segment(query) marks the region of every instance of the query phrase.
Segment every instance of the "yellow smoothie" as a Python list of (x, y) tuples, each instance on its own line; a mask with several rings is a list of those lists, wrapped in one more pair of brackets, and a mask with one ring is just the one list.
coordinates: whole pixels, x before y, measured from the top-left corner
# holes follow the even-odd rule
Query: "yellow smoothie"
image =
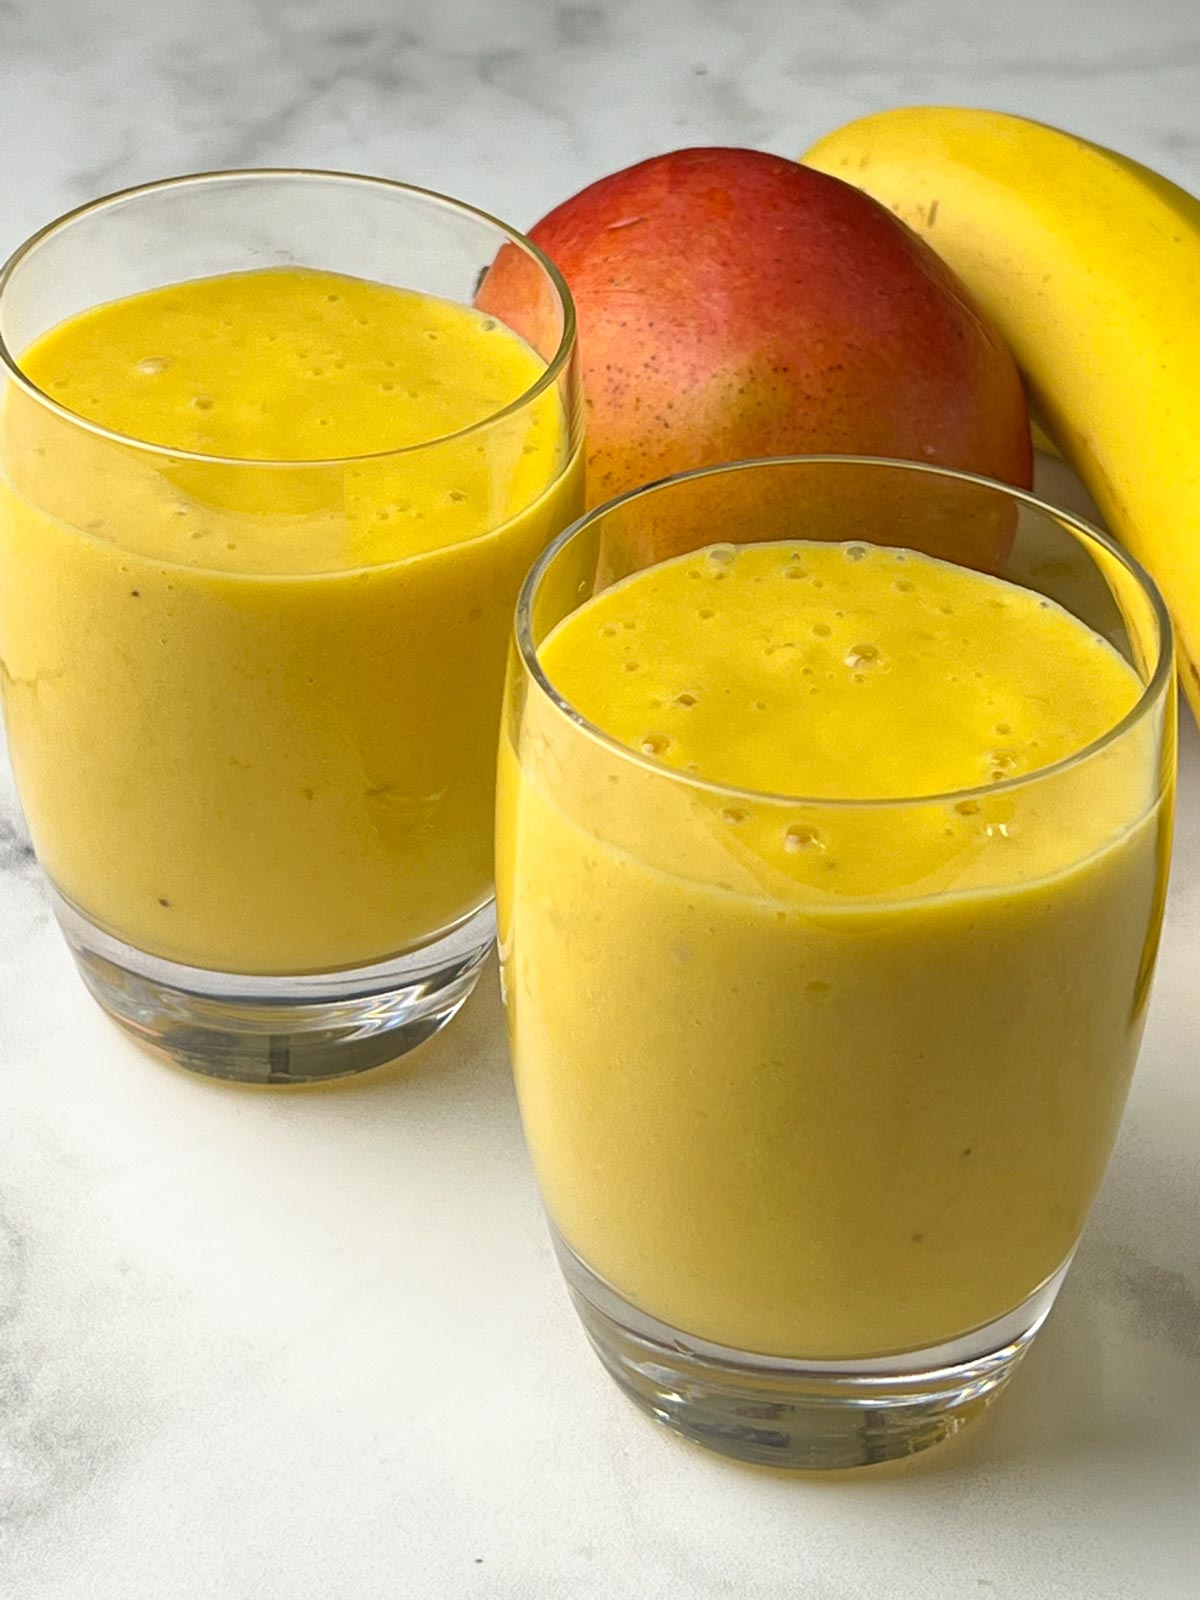
[(59, 890), (98, 924), (143, 950), (199, 966), (252, 974), (315, 971), (369, 962), (415, 946), (469, 916), (489, 898), (493, 767), (504, 649), (515, 595), (529, 562), (581, 504), (581, 475), (556, 387), (529, 396), (546, 364), (505, 325), (458, 304), (390, 286), (305, 269), (274, 269), (177, 283), (92, 309), (48, 331), (20, 356), (25, 374), (61, 411), (11, 384), (5, 403), (0, 521), (0, 673), (11, 754), (38, 855)]
[(641, 571), (579, 606), (542, 641), (538, 660), (553, 687), (609, 739), (585, 731), (531, 688), (501, 734), (499, 874), (502, 956), (521, 1109), (544, 1197), (556, 1227), (589, 1267), (639, 1308), (692, 1335), (753, 1352), (821, 1359), (862, 1357), (934, 1346), (1013, 1310), (1069, 1258), (1107, 1159), (1132, 1072), (1161, 915), (1164, 803), (1147, 729), (1055, 770), (1118, 723), (1140, 698), (1141, 681), (1113, 646), (1039, 594), (908, 551), (806, 542), (714, 547)]

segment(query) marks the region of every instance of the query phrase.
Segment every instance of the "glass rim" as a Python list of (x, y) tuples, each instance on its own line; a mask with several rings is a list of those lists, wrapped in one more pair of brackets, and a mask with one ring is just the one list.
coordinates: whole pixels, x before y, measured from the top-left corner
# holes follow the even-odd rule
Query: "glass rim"
[[(1016, 791), (1068, 771), (1116, 743), (1146, 717), (1175, 677), (1173, 622), (1158, 587), (1140, 563), (1094, 523), (1027, 490), (960, 469), (907, 460), (864, 455), (798, 454), (751, 458), (705, 466), (666, 476), (609, 499), (572, 522), (543, 550), (529, 570), (518, 596), (515, 618), (515, 641), (523, 666), (538, 689), (569, 720), (604, 747), (648, 772), (717, 797), (766, 804), (840, 811), (947, 805)], [(815, 465), (852, 468), (895, 469), (973, 485), (1004, 495), (1075, 530), (1101, 547), (1124, 568), (1148, 602), (1158, 630), (1157, 659), (1135, 702), (1119, 720), (1087, 744), (1052, 763), (1006, 779), (927, 794), (873, 797), (813, 796), (756, 789), (709, 779), (664, 765), (620, 741), (583, 715), (553, 684), (541, 666), (532, 634), (532, 609), (541, 581), (562, 549), (614, 510), (686, 482), (736, 471)]]
[[(210, 170), (176, 175), (118, 189), (69, 209), (28, 236), (0, 266), (0, 367), (30, 398), (64, 420), (106, 441), (174, 461), (193, 462), (212, 466), (291, 471), (328, 469), (369, 461), (389, 460), (429, 450), (452, 441), (466, 439), (525, 409), (557, 382), (573, 353), (577, 338), (575, 305), (565, 278), (548, 255), (526, 235), (480, 207), (429, 188), (379, 176), (336, 169), (276, 167), (251, 167)], [(563, 325), (557, 348), (536, 382), (505, 406), (462, 428), (418, 443), (364, 453), (302, 460), (239, 457), (175, 448), (110, 429), (61, 404), (32, 381), (9, 346), (4, 327), (4, 295), (15, 273), (43, 243), (83, 218), (162, 191), (248, 180), (333, 180), (380, 191), (399, 192), (489, 224), (536, 263), (550, 280), (562, 307)]]

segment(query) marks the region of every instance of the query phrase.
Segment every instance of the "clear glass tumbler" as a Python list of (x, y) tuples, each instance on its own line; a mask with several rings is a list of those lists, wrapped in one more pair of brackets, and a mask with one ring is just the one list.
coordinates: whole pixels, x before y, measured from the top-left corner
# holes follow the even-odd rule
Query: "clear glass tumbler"
[[(116, 1021), (190, 1069), (228, 1078), (287, 1085), (351, 1073), (399, 1056), (444, 1025), (470, 992), (493, 939), (492, 842), (495, 744), (512, 607), (529, 563), (582, 508), (581, 408), (572, 305), (555, 267), (514, 230), (467, 205), (401, 184), (344, 174), (279, 170), (218, 173), (167, 181), (110, 196), (61, 218), (28, 241), (0, 272), (3, 401), (0, 436), (0, 666), (9, 749), (23, 809), (67, 939), (87, 986)], [(523, 294), (513, 328), (537, 354), (536, 379), (518, 399), (467, 427), (400, 448), (335, 459), (246, 459), (116, 434), (75, 412), (69, 383), (44, 393), (25, 372), (23, 356), (46, 331), (102, 303), (188, 280), (278, 267), (319, 269), (472, 307), (481, 277), (502, 254)], [(409, 379), (380, 343), (380, 394)], [(146, 383), (168, 362), (148, 349), (127, 382)], [(314, 330), (313, 375), (342, 359)], [(437, 365), (435, 328), (422, 368), (443, 383)]]
[[(1053, 1304), (1106, 1166), (1139, 1045), (1163, 909), (1176, 758), (1171, 628), (1156, 590), (1131, 559), (1080, 519), (1006, 486), (919, 465), (843, 457), (741, 463), (665, 480), (590, 512), (538, 559), (520, 596), (501, 739), (498, 827), (499, 948), (523, 1124), (567, 1284), (590, 1341), (621, 1388), (654, 1417), (711, 1448), (758, 1463), (836, 1469), (910, 1454), (951, 1434), (996, 1396)], [(901, 546), (982, 568), (1056, 600), (1122, 653), (1144, 686), (1131, 712), (1085, 749), (1051, 766), (968, 790), (877, 801), (766, 794), (706, 781), (607, 737), (559, 693), (538, 660), (547, 633), (601, 588), (668, 555), (721, 544), (800, 539)], [(829, 861), (858, 863), (852, 873), (821, 874)]]

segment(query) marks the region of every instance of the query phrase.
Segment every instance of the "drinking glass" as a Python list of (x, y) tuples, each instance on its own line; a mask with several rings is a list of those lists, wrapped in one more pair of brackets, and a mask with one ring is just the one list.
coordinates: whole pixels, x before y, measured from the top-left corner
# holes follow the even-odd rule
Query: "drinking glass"
[[(351, 1073), (400, 1055), (447, 1023), (470, 991), (493, 940), (492, 837), (495, 744), (512, 607), (529, 562), (582, 508), (581, 408), (572, 303), (556, 268), (516, 231), (461, 202), (402, 184), (338, 173), (279, 170), (218, 173), (170, 180), (113, 195), (60, 218), (23, 245), (0, 272), (3, 402), (0, 429), (0, 662), (9, 751), (25, 815), (66, 938), (88, 988), (116, 1021), (184, 1066), (221, 1077), (286, 1085)], [(46, 330), (101, 303), (190, 279), (282, 266), (320, 269), (472, 305), (482, 273), (503, 253), (524, 296), (512, 325), (545, 363), (540, 378), (519, 399), (469, 428), (408, 447), (329, 461), (226, 458), (119, 435), (71, 411), (69, 396), (42, 392), (23, 369), (23, 354)], [(420, 536), (424, 506), (436, 506), (437, 538)]]
[[(667, 479), (588, 513), (537, 559), (520, 596), (501, 734), (498, 828), (499, 947), (522, 1122), (568, 1288), (591, 1344), (621, 1388), (656, 1419), (715, 1450), (764, 1464), (832, 1469), (907, 1455), (950, 1435), (995, 1398), (1052, 1308), (1110, 1154), (1140, 1040), (1162, 916), (1176, 756), (1171, 628), (1157, 591), (1132, 559), (1081, 519), (1001, 484), (912, 463), (816, 457), (746, 462)], [(757, 793), (670, 768), (606, 735), (558, 692), (538, 658), (550, 630), (605, 586), (666, 556), (715, 545), (799, 539), (901, 546), (988, 571), (1059, 602), (1124, 656), (1143, 686), (1132, 710), (1085, 749), (1046, 768), (953, 793), (867, 800)]]

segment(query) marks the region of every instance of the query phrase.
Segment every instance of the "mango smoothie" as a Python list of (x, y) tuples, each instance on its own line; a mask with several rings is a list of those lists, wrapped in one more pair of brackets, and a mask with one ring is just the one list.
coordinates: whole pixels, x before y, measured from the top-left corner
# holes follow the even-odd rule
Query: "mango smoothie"
[(18, 355), (25, 375), (53, 405), (11, 384), (3, 418), (4, 480), (0, 505), (0, 678), (12, 760), (38, 855), (58, 890), (96, 924), (143, 951), (201, 967), (251, 974), (316, 972), (368, 963), (414, 947), (466, 919), (489, 899), (494, 753), (505, 645), (515, 593), (531, 559), (580, 507), (581, 472), (554, 384), (532, 395), (546, 362), (504, 325), (460, 304), (378, 283), (296, 267), (181, 281), (93, 308), (53, 328)]
[(842, 1360), (931, 1348), (1013, 1311), (1069, 1259), (1107, 1160), (1133, 1068), (1161, 915), (1166, 799), (1145, 739), (1117, 740), (1081, 762), (1061, 764), (1120, 723), (1142, 695), (1142, 681), (1108, 641), (1035, 592), (900, 548), (799, 542), (710, 547), (639, 571), (570, 611), (539, 644), (540, 669), (574, 714), (528, 685), (502, 731), (499, 860), (501, 945), (517, 1084), (527, 1137), (551, 1220), (585, 1265), (634, 1306), (693, 1337), (761, 1355)]

